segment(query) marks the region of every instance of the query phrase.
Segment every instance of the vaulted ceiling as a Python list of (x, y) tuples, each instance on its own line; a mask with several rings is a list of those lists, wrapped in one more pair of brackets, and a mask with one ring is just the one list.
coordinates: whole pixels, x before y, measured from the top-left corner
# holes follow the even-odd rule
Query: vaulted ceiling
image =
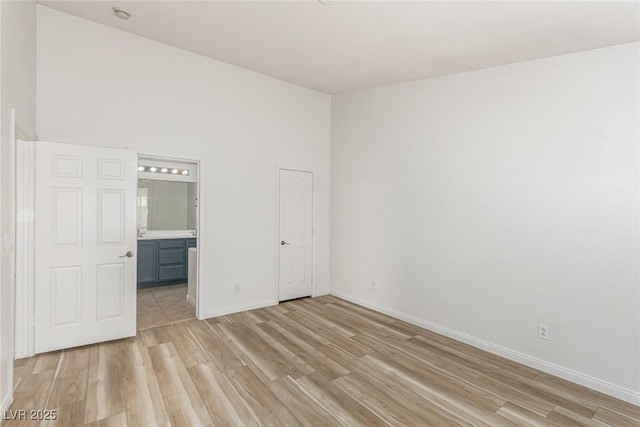
[[(338, 93), (568, 53), (640, 40), (640, 2), (527, 1), (459, 2), (342, 1), (328, 7), (314, 0), (272, 2), (268, 1), (49, 1), (39, 2), (49, 7), (290, 82), (328, 93)], [(132, 13), (128, 21), (116, 18), (111, 10), (115, 5)]]

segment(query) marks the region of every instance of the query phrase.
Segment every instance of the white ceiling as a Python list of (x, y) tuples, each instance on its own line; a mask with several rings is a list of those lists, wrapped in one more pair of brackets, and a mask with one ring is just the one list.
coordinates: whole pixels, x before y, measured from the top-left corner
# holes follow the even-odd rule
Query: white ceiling
[[(194, 1), (48, 1), (39, 2), (56, 9), (293, 83), (328, 93), (338, 93), (533, 59), (640, 40), (640, 2), (598, 2), (553, 1), (541, 2), (397, 2), (344, 2), (325, 7), (316, 1)], [(128, 22), (116, 18), (110, 9), (114, 6), (122, 7), (133, 15)]]

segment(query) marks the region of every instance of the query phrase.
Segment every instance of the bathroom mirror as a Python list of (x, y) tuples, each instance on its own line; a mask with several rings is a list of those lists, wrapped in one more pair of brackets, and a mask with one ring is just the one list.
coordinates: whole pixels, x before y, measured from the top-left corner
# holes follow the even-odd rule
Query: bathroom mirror
[(196, 228), (197, 183), (139, 179), (138, 184), (137, 207), (138, 229), (143, 230), (191, 230)]

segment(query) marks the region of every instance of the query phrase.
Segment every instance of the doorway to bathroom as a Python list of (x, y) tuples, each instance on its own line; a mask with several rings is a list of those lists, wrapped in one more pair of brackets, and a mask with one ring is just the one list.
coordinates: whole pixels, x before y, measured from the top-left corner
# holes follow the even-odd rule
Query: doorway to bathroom
[(17, 163), (20, 167), (16, 177), (18, 223), (16, 242), (16, 281), (21, 284), (16, 295), (16, 356), (27, 357), (34, 354), (134, 336), (137, 330), (206, 315), (203, 276), (207, 271), (197, 268), (205, 255), (199, 239), (204, 230), (202, 163), (198, 160), (141, 155), (133, 150), (62, 143), (23, 141), (17, 145)]
[(137, 329), (145, 329), (196, 318), (196, 311), (198, 299), (198, 283), (199, 165), (197, 161), (146, 156), (140, 156), (138, 160), (138, 179), (136, 209), (137, 223)]

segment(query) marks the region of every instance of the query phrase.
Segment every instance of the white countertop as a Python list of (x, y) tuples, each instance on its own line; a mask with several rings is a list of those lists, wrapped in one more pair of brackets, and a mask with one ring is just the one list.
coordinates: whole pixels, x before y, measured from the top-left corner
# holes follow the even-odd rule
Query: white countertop
[(145, 231), (142, 236), (138, 236), (138, 240), (170, 239), (198, 238), (196, 232), (192, 230), (155, 230), (151, 231)]

